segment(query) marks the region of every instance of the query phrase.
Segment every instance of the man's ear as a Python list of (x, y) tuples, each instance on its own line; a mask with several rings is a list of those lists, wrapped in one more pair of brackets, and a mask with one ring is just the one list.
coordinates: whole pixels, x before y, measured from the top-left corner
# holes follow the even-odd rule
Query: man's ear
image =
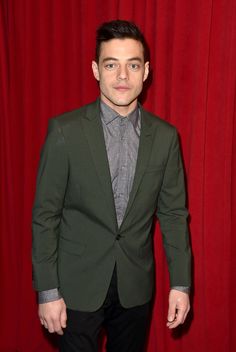
[(97, 62), (93, 61), (92, 62), (92, 68), (93, 74), (96, 80), (99, 81), (100, 79), (98, 66)]
[(143, 82), (146, 80), (149, 74), (149, 62), (147, 62), (149, 61), (145, 62), (144, 69), (144, 73)]

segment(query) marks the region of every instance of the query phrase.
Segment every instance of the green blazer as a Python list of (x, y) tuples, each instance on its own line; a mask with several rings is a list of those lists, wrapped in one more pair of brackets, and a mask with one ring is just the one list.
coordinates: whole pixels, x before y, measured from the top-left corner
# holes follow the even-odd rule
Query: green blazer
[(35, 290), (41, 291), (59, 287), (68, 308), (85, 311), (94, 311), (102, 305), (108, 289), (115, 263), (117, 267), (118, 289), (121, 304), (126, 308), (147, 303), (152, 297), (154, 282), (154, 266), (151, 229), (155, 213), (160, 223), (172, 286), (190, 286), (190, 252), (187, 221), (188, 212), (185, 207), (185, 191), (183, 171), (176, 129), (166, 122), (147, 112), (141, 106), (141, 132), (137, 163), (133, 185), (123, 222), (118, 229), (109, 169), (98, 100), (96, 102), (50, 120), (48, 134), (41, 155), (33, 214), (33, 278)]

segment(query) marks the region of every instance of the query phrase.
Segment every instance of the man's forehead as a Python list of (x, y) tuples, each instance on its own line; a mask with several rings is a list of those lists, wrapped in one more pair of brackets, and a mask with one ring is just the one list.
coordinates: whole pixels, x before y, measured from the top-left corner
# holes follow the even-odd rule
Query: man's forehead
[(116, 38), (101, 43), (100, 56), (100, 57), (103, 61), (106, 57), (112, 57), (118, 59), (122, 57), (123, 58), (131, 59), (132, 58), (140, 58), (142, 61), (144, 58), (144, 52), (143, 48), (142, 43), (134, 39), (128, 38), (120, 39), (116, 39)]

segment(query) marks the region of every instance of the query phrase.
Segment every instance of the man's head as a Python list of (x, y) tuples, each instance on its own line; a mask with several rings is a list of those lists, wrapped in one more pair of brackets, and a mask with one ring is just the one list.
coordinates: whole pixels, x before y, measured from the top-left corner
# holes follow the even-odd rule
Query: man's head
[(115, 21), (106, 22), (101, 25), (97, 30), (96, 43), (96, 50), (95, 59), (98, 64), (100, 55), (102, 43), (106, 42), (112, 39), (133, 39), (140, 42), (143, 48), (144, 62), (149, 61), (149, 52), (147, 44), (145, 39), (142, 33), (138, 27), (132, 22), (127, 21), (123, 20), (113, 20)]
[(126, 115), (132, 111), (137, 105), (137, 99), (142, 90), (143, 83), (148, 76), (149, 70), (149, 63), (147, 59), (148, 52), (145, 40), (142, 34), (136, 25), (130, 22), (118, 20), (106, 23), (97, 29), (96, 60), (92, 62), (92, 67), (94, 75), (100, 86), (101, 100), (122, 115)]

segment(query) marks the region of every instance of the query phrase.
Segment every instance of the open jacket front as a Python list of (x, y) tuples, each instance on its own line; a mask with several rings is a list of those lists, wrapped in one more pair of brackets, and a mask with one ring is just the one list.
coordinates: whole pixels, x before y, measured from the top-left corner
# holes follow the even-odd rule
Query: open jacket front
[(177, 133), (174, 127), (141, 108), (141, 132), (137, 163), (133, 185), (123, 221), (119, 229), (117, 223), (109, 167), (100, 115), (99, 100), (96, 102), (50, 120), (48, 135), (41, 156), (33, 214), (33, 271), (35, 289), (40, 291), (58, 287), (66, 303), (68, 308), (89, 311), (94, 311), (102, 305), (106, 295), (115, 263), (117, 267), (118, 290), (121, 303), (125, 308), (143, 304), (151, 299), (154, 283), (154, 267), (151, 229), (154, 215), (157, 214), (160, 222), (172, 286), (190, 286), (190, 253), (187, 222), (188, 213), (185, 207), (185, 193), (184, 178)]

